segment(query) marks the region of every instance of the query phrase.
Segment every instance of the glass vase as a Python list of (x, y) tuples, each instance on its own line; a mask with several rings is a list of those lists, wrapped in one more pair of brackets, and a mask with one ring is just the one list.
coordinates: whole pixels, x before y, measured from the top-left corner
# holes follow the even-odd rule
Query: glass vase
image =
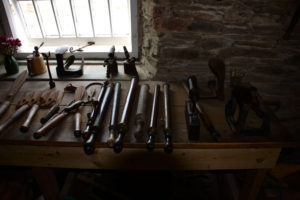
[(19, 67), (18, 63), (13, 55), (5, 55), (4, 62), (5, 67), (7, 75), (8, 74), (15, 74), (19, 72)]

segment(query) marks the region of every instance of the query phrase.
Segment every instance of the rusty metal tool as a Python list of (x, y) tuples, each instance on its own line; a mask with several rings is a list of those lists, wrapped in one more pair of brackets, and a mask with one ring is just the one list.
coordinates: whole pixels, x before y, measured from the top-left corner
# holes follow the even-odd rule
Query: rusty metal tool
[(40, 103), (40, 107), (43, 108), (48, 108), (52, 106), (56, 103), (57, 103), (59, 94), (61, 92), (57, 91), (53, 92), (49, 91), (49, 92), (42, 96), (41, 102)]
[(83, 48), (90, 46), (95, 44), (95, 42), (91, 41), (90, 40), (87, 44), (74, 50), (73, 47), (70, 47), (69, 49), (70, 53), (73, 53), (77, 51), (82, 52), (83, 50)]
[(34, 97), (30, 103), (31, 108), (27, 117), (27, 118), (23, 124), (20, 128), (20, 131), (24, 133), (27, 132), (31, 123), (39, 108), (48, 108), (52, 106), (56, 101), (59, 94), (59, 91), (53, 92), (50, 91), (46, 92), (40, 92), (35, 99)]
[(185, 103), (185, 115), (187, 128), (188, 132), (188, 136), (189, 140), (193, 140), (195, 141), (200, 139), (200, 117), (197, 111), (195, 103), (189, 98), (188, 98)]
[(168, 153), (171, 153), (173, 150), (172, 136), (171, 129), (171, 118), (169, 96), (169, 84), (165, 83), (163, 86), (163, 90), (164, 100), (163, 98), (164, 104), (164, 126), (163, 130), (165, 135), (165, 142), (164, 151)]
[(125, 105), (124, 106), (122, 115), (120, 120), (118, 124), (118, 131), (117, 136), (115, 140), (114, 147), (114, 151), (117, 153), (121, 152), (123, 147), (123, 139), (125, 135), (128, 130), (128, 124), (130, 115), (130, 111), (131, 111), (133, 106), (134, 100), (135, 91), (138, 83), (138, 79), (135, 77), (131, 79), (131, 81), (128, 93), (126, 99)]
[(147, 149), (149, 150), (153, 150), (155, 146), (155, 136), (157, 133), (157, 125), (158, 117), (159, 101), (160, 85), (157, 84), (156, 86), (155, 84), (154, 91), (152, 105), (151, 117), (150, 120), (148, 131), (148, 138), (146, 142)]
[(43, 124), (44, 124), (52, 117), (57, 113), (59, 112), (59, 104), (57, 103), (58, 104), (54, 104), (44, 116), (40, 119), (40, 123)]
[(189, 98), (194, 100), (195, 99), (200, 99), (200, 88), (198, 87), (197, 80), (196, 76), (192, 75), (191, 77), (190, 75), (187, 79), (188, 94)]
[(84, 96), (85, 91), (84, 87), (81, 86), (76, 88), (74, 98), (64, 109), (57, 114), (51, 118), (37, 130), (34, 134), (34, 138), (37, 139), (38, 139), (43, 136), (50, 130), (54, 128), (69, 114), (75, 111), (76, 112), (80, 106), (84, 104), (85, 102), (81, 100), (79, 100), (75, 101), (75, 97), (77, 99), (82, 98), (83, 94)]
[(9, 107), (9, 106), (13, 100), (14, 97), (19, 90), (22, 86), (26, 80), (27, 75), (27, 71), (25, 69), (15, 80), (12, 86), (10, 87), (9, 92), (6, 96), (6, 100), (4, 101), (0, 107), (0, 117), (2, 117), (5, 112), (6, 112)]
[(59, 100), (58, 99), (58, 94), (57, 96), (56, 103), (53, 105), (52, 106), (44, 116), (42, 116), (41, 120), (40, 118), (40, 123), (43, 124), (44, 124), (51, 118), (56, 114), (58, 113), (60, 108), (59, 109), (59, 104), (62, 100), (65, 92), (74, 92), (76, 91), (76, 87), (71, 84), (68, 84), (64, 89), (64, 93), (63, 91)]
[(17, 109), (5, 122), (0, 125), (0, 133), (4, 130), (10, 125), (18, 119), (30, 108), (29, 103), (32, 98), (34, 94), (33, 92), (28, 94), (24, 93), (24, 94), (16, 106)]
[(189, 87), (187, 85), (183, 83), (183, 86), (186, 91), (189, 95), (194, 104), (197, 111), (201, 119), (208, 130), (214, 139), (215, 141), (220, 142), (221, 140), (221, 138), (219, 134), (215, 129), (210, 119), (207, 114), (204, 110), (202, 106), (200, 105), (199, 100), (197, 96), (191, 95), (190, 90), (191, 92), (191, 88), (187, 88)]
[(92, 129), (92, 127), (100, 109), (101, 103), (105, 93), (106, 88), (109, 82), (105, 81), (102, 86), (98, 95), (97, 99), (98, 100), (94, 102), (93, 110), (89, 113), (88, 114), (88, 121), (86, 127), (86, 128), (83, 133), (82, 136), (84, 139), (88, 139), (90, 136)]
[[(268, 114), (261, 108), (263, 103), (260, 99), (259, 95), (256, 88), (250, 85), (240, 85), (234, 87), (232, 93), (231, 99), (227, 103), (225, 107), (225, 113), (226, 119), (232, 131), (236, 134), (247, 136), (265, 136), (270, 134), (270, 118)], [(255, 127), (246, 127), (246, 123), (250, 110), (254, 111), (257, 117), (261, 119), (261, 123), (260, 123)], [(234, 116), (238, 109), (238, 120), (234, 120)]]
[(113, 86), (114, 85), (110, 84), (106, 87), (105, 93), (100, 106), (100, 109), (96, 117), (92, 126), (91, 134), (90, 134), (88, 139), (84, 142), (84, 150), (87, 155), (88, 153), (88, 155), (93, 153), (95, 149), (95, 144), (96, 140), (98, 137), (99, 132), (101, 129), (106, 111), (109, 103), (110, 97), (113, 91)]
[(41, 93), (38, 93), (37, 97), (32, 99), (30, 103), (29, 103), (31, 108), (27, 117), (25, 121), (21, 127), (20, 126), (20, 131), (24, 133), (28, 131), (29, 127), (29, 126), (31, 123), (34, 117), (40, 106), (39, 104), (43, 102), (42, 101), (45, 99), (42, 96), (43, 92), (39, 92)]
[(122, 83), (116, 82), (114, 88), (113, 103), (111, 113), (110, 123), (109, 130), (109, 135), (107, 141), (109, 147), (113, 147), (116, 133), (117, 133), (117, 125), (118, 107), (120, 98), (121, 84)]
[(49, 63), (50, 51), (48, 54), (42, 53), (43, 56), (46, 61), (47, 68), (49, 77), (49, 83), (50, 89), (54, 88), (55, 86), (55, 82), (53, 80), (51, 72), (49, 65)]
[(144, 84), (142, 85), (141, 86), (138, 101), (137, 109), (135, 117), (135, 121), (136, 129), (134, 135), (137, 140), (140, 140), (142, 137), (146, 120), (147, 102), (147, 101), (149, 94), (149, 85), (145, 84)]
[(65, 107), (62, 111), (48, 121), (33, 134), (34, 138), (37, 139), (41, 138), (42, 136), (46, 135), (46, 133), (56, 127), (59, 123), (65, 119), (65, 117), (75, 110), (77, 110), (80, 106), (84, 104), (85, 102), (81, 100), (75, 102), (70, 104), (70, 105)]
[(60, 46), (62, 47), (58, 47), (55, 51), (55, 53), (57, 64), (56, 70), (58, 78), (59, 77), (78, 77), (83, 75), (84, 59), (83, 57), (82, 60), (80, 68), (76, 70), (74, 69), (69, 69), (70, 65), (71, 65), (74, 63), (75, 57), (74, 55), (69, 56), (66, 61), (65, 64), (63, 60), (64, 55), (68, 49), (68, 47), (66, 46)]
[(109, 53), (108, 54), (108, 59), (107, 57), (104, 61), (104, 63), (103, 67), (107, 67), (107, 70), (106, 77), (109, 78), (112, 76), (114, 76), (118, 74), (118, 67), (117, 60), (115, 56), (115, 46), (112, 46)]
[(139, 78), (136, 68), (136, 67), (135, 63), (136, 59), (135, 57), (131, 57), (130, 59), (130, 56), (127, 50), (126, 46), (123, 46), (124, 52), (126, 59), (127, 60), (123, 63), (124, 67), (124, 71), (126, 75), (127, 74), (131, 76)]

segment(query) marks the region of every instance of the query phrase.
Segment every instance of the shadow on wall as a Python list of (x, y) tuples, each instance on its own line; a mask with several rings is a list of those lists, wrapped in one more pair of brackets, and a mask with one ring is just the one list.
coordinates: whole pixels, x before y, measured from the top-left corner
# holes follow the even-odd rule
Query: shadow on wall
[[(250, 75), (252, 81), (267, 82), (272, 82), (274, 76), (276, 80), (287, 79), (299, 82), (293, 74), (295, 72), (300, 76), (299, 66), (286, 62), (291, 57), (296, 57), (299, 53), (300, 35), (300, 25), (298, 24), (291, 35), (290, 40), (281, 40), (291, 21), (297, 7), (298, 2), (294, 0), (280, 0), (275, 2), (271, 2), (267, 0), (252, 2), (235, 0), (217, 1), (209, 1), (205, 0), (193, 1), (157, 1), (151, 0), (149, 1), (143, 1), (141, 6), (142, 32), (142, 62), (147, 70), (151, 72), (155, 80), (182, 80), (192, 74), (197, 76), (199, 80), (210, 74), (207, 63), (210, 58), (218, 57), (224, 60), (228, 70), (232, 68), (246, 68)], [(271, 69), (274, 64), (280, 67), (282, 73), (278, 74), (278, 68)], [(289, 73), (291, 69), (293, 73)]]

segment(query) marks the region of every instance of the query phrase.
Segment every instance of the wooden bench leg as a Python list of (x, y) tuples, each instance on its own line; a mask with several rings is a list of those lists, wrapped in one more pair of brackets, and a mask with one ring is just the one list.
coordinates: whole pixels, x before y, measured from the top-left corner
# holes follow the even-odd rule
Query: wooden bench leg
[(50, 168), (34, 167), (32, 169), (35, 179), (36, 180), (40, 190), (46, 200), (55, 200), (59, 199), (59, 187), (53, 169)]
[(268, 169), (258, 169), (254, 170), (248, 170), (248, 171), (241, 189), (239, 196), (239, 200), (256, 200), (258, 194), (261, 186), (264, 180), (264, 178)]

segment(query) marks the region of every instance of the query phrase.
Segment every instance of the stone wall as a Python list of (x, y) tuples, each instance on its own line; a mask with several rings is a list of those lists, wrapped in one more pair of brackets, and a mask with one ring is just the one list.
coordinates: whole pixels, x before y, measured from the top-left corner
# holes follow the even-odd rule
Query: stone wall
[(186, 0), (182, 1), (174, 0), (151, 0), (142, 1), (140, 17), (141, 21), (140, 26), (142, 34), (141, 61), (151, 74), (155, 80), (163, 80), (176, 81), (186, 79), (188, 75), (195, 74), (201, 83), (205, 83), (212, 75), (208, 68), (208, 60), (213, 57), (218, 57), (224, 59), (226, 66), (227, 81), (230, 69), (237, 68), (246, 71), (245, 80), (251, 81), (257, 87), (266, 100), (275, 100), (281, 102), (281, 109), (275, 114), (295, 133), (300, 131), (300, 89), (300, 20), (289, 40), (281, 40), (297, 7), (298, 0)]

